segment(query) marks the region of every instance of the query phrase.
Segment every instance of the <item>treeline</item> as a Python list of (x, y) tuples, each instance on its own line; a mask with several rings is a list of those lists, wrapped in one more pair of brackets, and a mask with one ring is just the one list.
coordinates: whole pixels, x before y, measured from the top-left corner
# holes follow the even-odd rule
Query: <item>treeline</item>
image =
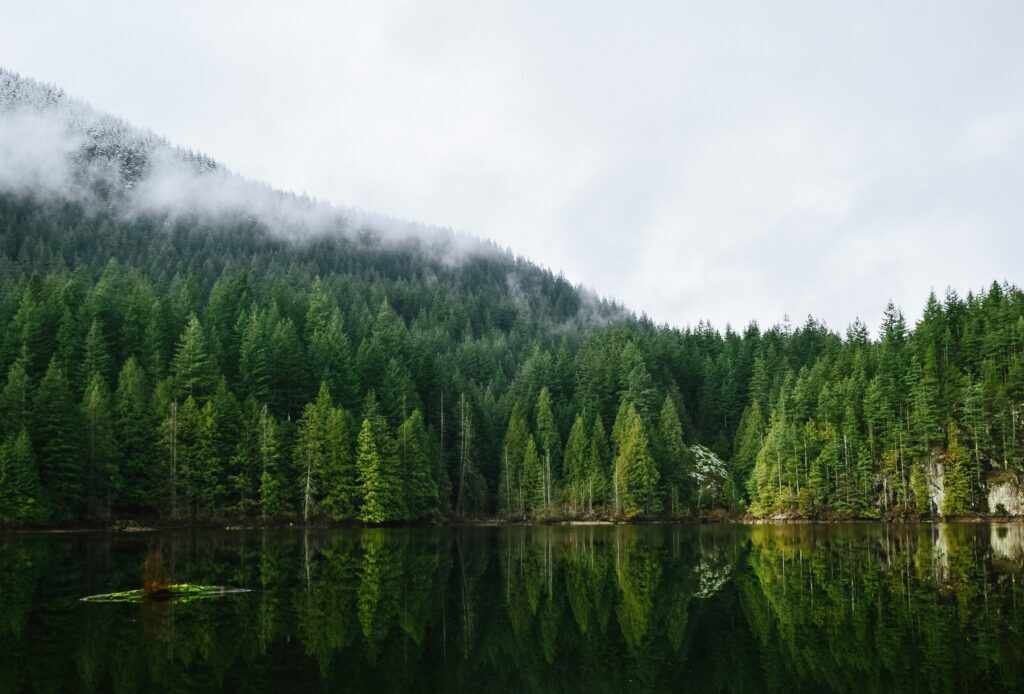
[(573, 287), (562, 278), (497, 249), (477, 244), (469, 254), (445, 234), (387, 242), (371, 230), (342, 228), (289, 241), (249, 218), (127, 215), (113, 208), (0, 193), (0, 523), (21, 524), (157, 515), (166, 519), (357, 520), (376, 523), (459, 516), (562, 517), (689, 515), (706, 508), (854, 516), (985, 511), (993, 474), (1017, 473), (1022, 467), (1024, 304), (1019, 289), (995, 285), (986, 295), (931, 301), (915, 330), (890, 306), (877, 341), (859, 321), (842, 338), (818, 322), (719, 332), (704, 324), (680, 330), (652, 324)]
[[(42, 523), (143, 515), (186, 520), (234, 517), (381, 522), (501, 513), (513, 517), (611, 513), (627, 516), (692, 510), (696, 491), (707, 505), (727, 498), (733, 488), (724, 471), (701, 486), (690, 474), (694, 462), (685, 441), (712, 440), (727, 446), (744, 396), (732, 364), (750, 362), (753, 341), (795, 346), (801, 339), (776, 332), (720, 335), (706, 327), (684, 333), (661, 328), (594, 299), (549, 272), (494, 249), (451, 261), (444, 246), (420, 240), (385, 242), (365, 229), (287, 242), (251, 221), (139, 217), (8, 195), (0, 197), (2, 264), (0, 367), (5, 376), (0, 394), (0, 517), (6, 523)], [(700, 399), (708, 406), (688, 412), (684, 403)]]
[(748, 488), (754, 513), (796, 512), (811, 516), (825, 513), (866, 517), (884, 515), (960, 515), (978, 512), (1003, 513), (1013, 509), (988, 507), (988, 492), (994, 485), (1009, 481), (1011, 490), (1017, 490), (1024, 467), (1024, 293), (1012, 286), (993, 283), (987, 293), (962, 298), (950, 290), (942, 303), (932, 294), (916, 327), (909, 329), (902, 313), (890, 303), (885, 312), (878, 341), (871, 341), (862, 322), (851, 326), (843, 343), (833, 342), (815, 362), (798, 369), (759, 358), (751, 381), (750, 400), (737, 433), (733, 468), (740, 474), (749, 469)]

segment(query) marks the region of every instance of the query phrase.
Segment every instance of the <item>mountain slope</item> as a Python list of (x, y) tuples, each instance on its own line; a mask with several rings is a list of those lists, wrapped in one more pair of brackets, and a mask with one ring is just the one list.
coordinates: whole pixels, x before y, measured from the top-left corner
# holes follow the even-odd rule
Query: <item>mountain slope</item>
[[(886, 311), (881, 340), (871, 341), (863, 324), (852, 325), (844, 339), (810, 317), (803, 326), (718, 332), (705, 323), (685, 330), (654, 325), (528, 261), (472, 237), (322, 204), (244, 180), (208, 158), (184, 151), (65, 96), (60, 90), (0, 70), (0, 503), (0, 524), (53, 523), (141, 514), (176, 521), (242, 518), (387, 522), (491, 514), (509, 517), (687, 515), (722, 506), (768, 514), (871, 516), (985, 511), (989, 481), (1024, 468), (1024, 295), (1011, 285), (995, 285), (984, 294), (930, 301), (922, 321), (911, 331), (895, 306)], [(945, 484), (944, 509), (930, 508), (927, 488)]]

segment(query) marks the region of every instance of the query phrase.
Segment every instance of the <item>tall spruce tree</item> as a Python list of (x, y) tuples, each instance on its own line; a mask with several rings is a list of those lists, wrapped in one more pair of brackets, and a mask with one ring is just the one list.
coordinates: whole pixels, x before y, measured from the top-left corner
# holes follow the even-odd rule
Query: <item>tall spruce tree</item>
[(82, 462), (79, 452), (80, 424), (65, 375), (60, 368), (56, 359), (52, 359), (35, 394), (32, 432), (33, 446), (38, 462), (41, 482), (49, 503), (56, 517), (63, 519), (78, 517), (84, 510), (84, 487), (82, 473)]
[(36, 522), (44, 519), (44, 513), (40, 496), (40, 483), (32, 452), (32, 447), (27, 430), (22, 428), (19, 433), (0, 443), (0, 525), (10, 524), (15, 525)]
[(667, 487), (666, 504), (669, 512), (674, 515), (680, 512), (689, 506), (692, 485), (693, 465), (692, 455), (684, 442), (682, 429), (675, 405), (671, 398), (666, 396), (658, 421), (658, 431), (659, 453), (661, 457), (659, 468), (661, 478)]

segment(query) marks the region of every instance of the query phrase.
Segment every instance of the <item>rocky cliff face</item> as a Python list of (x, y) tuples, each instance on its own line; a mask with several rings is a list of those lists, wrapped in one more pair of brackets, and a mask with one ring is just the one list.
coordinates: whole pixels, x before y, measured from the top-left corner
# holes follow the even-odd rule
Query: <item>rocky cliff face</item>
[(1024, 493), (1019, 484), (1012, 479), (1002, 478), (997, 481), (991, 481), (988, 485), (988, 508), (990, 513), (1001, 513), (1003, 508), (1008, 515), (1017, 516), (1024, 515)]

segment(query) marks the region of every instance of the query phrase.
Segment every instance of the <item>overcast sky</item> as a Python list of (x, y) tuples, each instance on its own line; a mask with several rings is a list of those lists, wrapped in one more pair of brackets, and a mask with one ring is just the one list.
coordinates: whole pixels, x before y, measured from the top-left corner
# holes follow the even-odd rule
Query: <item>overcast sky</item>
[(1024, 281), (1024, 2), (1003, 2), (506, 2), (154, 2), (93, 0), (5, 2), (0, 23), (0, 65), (46, 82), (187, 147), (206, 152), (241, 174), (338, 203), (466, 231), (495, 241), (656, 319), (674, 325), (776, 323), (787, 313), (798, 323), (810, 312), (841, 330), (858, 314), (874, 329), (890, 297), (916, 319), (929, 290), (979, 288), (995, 280)]

